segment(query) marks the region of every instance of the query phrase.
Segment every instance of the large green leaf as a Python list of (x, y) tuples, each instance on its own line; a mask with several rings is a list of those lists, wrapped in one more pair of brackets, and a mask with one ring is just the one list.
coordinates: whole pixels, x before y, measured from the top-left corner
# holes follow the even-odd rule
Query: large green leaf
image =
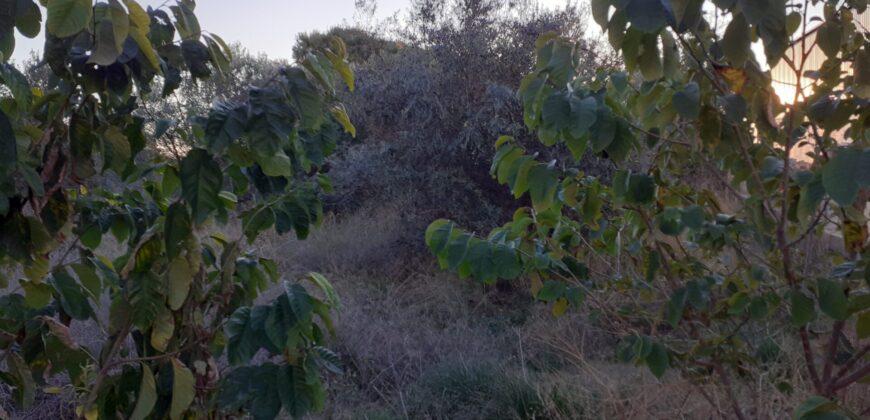
[(270, 228), (275, 224), (276, 218), (275, 213), (271, 207), (266, 206), (252, 208), (241, 215), (242, 223), (242, 228), (247, 238), (249, 243), (252, 243), (260, 233)]
[(93, 312), (87, 296), (82, 288), (73, 277), (63, 270), (57, 270), (51, 276), (52, 280), (51, 282), (59, 298), (61, 305), (66, 313), (71, 317), (78, 320), (88, 320)]
[(273, 177), (291, 177), (293, 174), (293, 167), (292, 162), (284, 151), (279, 150), (279, 151), (265, 155), (261, 154), (256, 154), (256, 160), (265, 175)]
[(93, 264), (87, 263), (88, 264), (80, 263), (78, 264), (73, 264), (70, 266), (76, 274), (81, 284), (89, 293), (91, 298), (97, 302), (102, 293), (102, 283)]
[(818, 291), (818, 299), (821, 310), (827, 315), (836, 320), (846, 320), (848, 317), (848, 302), (847, 297), (842, 285), (837, 281), (826, 279), (819, 279), (817, 283)]
[(167, 257), (173, 259), (181, 254), (182, 250), (185, 249), (185, 243), (190, 239), (192, 231), (190, 216), (187, 210), (183, 204), (179, 202), (174, 202), (167, 210), (165, 218), (164, 227), (165, 246)]
[(653, 35), (645, 35), (642, 40), (641, 54), (637, 56), (637, 63), (645, 80), (655, 80), (663, 77), (663, 65), (662, 56), (659, 47), (658, 37)]
[(15, 46), (15, 32), (14, 28), (15, 18), (15, 1), (5, 0), (0, 3), (0, 63), (7, 62), (14, 52)]
[(157, 392), (155, 379), (151, 369), (144, 363), (141, 364), (142, 376), (138, 393), (138, 398), (134, 409), (130, 417), (131, 420), (142, 420), (149, 416), (157, 401)]
[(704, 0), (672, 0), (670, 1), (676, 27), (675, 29), (680, 33), (696, 29), (702, 17)]
[(591, 0), (590, 7), (593, 19), (597, 24), (603, 28), (606, 27), (609, 20), (609, 9), (611, 5), (611, 0)]
[(104, 167), (112, 170), (119, 175), (123, 175), (132, 156), (132, 151), (129, 139), (125, 135), (118, 126), (110, 126), (103, 134), (103, 151), (105, 160)]
[(666, 25), (668, 18), (668, 12), (665, 8), (662, 0), (630, 0), (628, 5), (624, 9), (629, 21), (633, 28), (643, 32), (652, 33), (657, 33)]
[(182, 41), (181, 46), (182, 56), (186, 65), (188, 70), (194, 78), (204, 79), (211, 76), (211, 69), (208, 65), (211, 59), (207, 46), (198, 40), (189, 38)]
[(571, 120), (569, 124), (571, 136), (578, 137), (584, 136), (597, 120), (598, 110), (598, 104), (594, 97), (590, 97), (581, 98), (576, 95), (572, 95), (569, 100)]
[(751, 30), (743, 14), (736, 14), (728, 26), (722, 39), (721, 43), (723, 52), (733, 67), (742, 67), (751, 54)]
[(108, 66), (114, 63), (122, 51), (117, 45), (113, 23), (110, 19), (102, 19), (96, 26), (94, 48), (87, 63), (97, 64), (103, 66)]
[(790, 293), (791, 313), (791, 321), (794, 326), (803, 326), (811, 322), (815, 321), (817, 316), (816, 312), (815, 303), (811, 298), (798, 291), (793, 291)]
[(677, 290), (673, 293), (669, 302), (666, 308), (666, 319), (673, 328), (676, 328), (683, 316), (687, 299), (687, 289), (683, 287)]
[(557, 131), (565, 130), (571, 122), (571, 108), (567, 97), (562, 93), (558, 92), (549, 96), (544, 102), (542, 110), (542, 116), (544, 127)]
[(286, 92), (290, 97), (291, 103), (296, 112), (301, 118), (302, 126), (307, 130), (316, 131), (324, 121), (324, 116), (322, 110), (324, 99), (316, 87), (308, 78), (302, 69), (295, 68), (289, 70), (284, 74), (285, 78), (285, 86)]
[(305, 288), (299, 284), (292, 284), (288, 282), (285, 282), (284, 287), (285, 291), (284, 294), (287, 298), (291, 308), (296, 319), (303, 322), (307, 322), (311, 319), (312, 309), (312, 299)]
[(192, 283), (194, 272), (187, 259), (179, 257), (174, 259), (170, 264), (167, 272), (168, 282), (168, 303), (171, 310), (179, 310), (187, 298)]
[(313, 283), (323, 292), (326, 301), (332, 309), (339, 309), (340, 305), (340, 300), (336, 291), (329, 281), (321, 274), (314, 272), (309, 272), (306, 276), (307, 279)]
[(208, 218), (211, 213), (218, 209), (223, 205), (219, 196), (223, 183), (223, 175), (218, 164), (207, 151), (200, 149), (192, 149), (181, 163), (180, 173), (182, 184), (182, 195), (192, 209), (195, 223), (201, 224)]
[(685, 86), (681, 91), (675, 93), (672, 98), (672, 102), (678, 113), (685, 118), (690, 119), (697, 119), (700, 112), (700, 90), (698, 85), (696, 82), (692, 81)]
[(669, 357), (667, 349), (664, 345), (657, 341), (652, 343), (651, 348), (645, 359), (646, 364), (650, 370), (657, 378), (661, 378), (669, 366)]
[[(497, 274), (492, 257), (492, 248), (490, 243), (473, 237), (469, 244), (464, 263), (468, 264), (468, 268), (471, 276), (479, 281), (486, 283), (490, 283), (497, 279)], [(463, 269), (460, 274), (464, 273)]]
[[(537, 42), (538, 47), (537, 65), (538, 69), (547, 73), (547, 76), (554, 85), (559, 86), (563, 86), (571, 80), (575, 72), (574, 67), (575, 62), (574, 57), (574, 44), (566, 40), (553, 37), (551, 38), (545, 34)], [(545, 39), (546, 42), (542, 44)]]
[[(11, 394), (19, 405), (25, 408), (31, 407), (34, 402), (36, 394), (36, 385), (32, 371), (22, 357), (8, 349), (6, 365), (8, 369), (8, 373), (13, 379), (13, 387)], [(6, 379), (5, 375), (0, 377), (0, 381)]]
[(277, 383), (280, 397), (284, 410), (294, 418), (300, 417), (307, 413), (312, 407), (312, 402), (309, 395), (308, 386), (305, 372), (297, 366), (288, 365), (283, 367), (278, 370)]
[(10, 91), (21, 109), (29, 109), (31, 105), (33, 96), (32, 90), (28, 78), (15, 67), (7, 64), (0, 64), (0, 79)]
[(615, 123), (613, 139), (605, 149), (607, 154), (607, 158), (615, 162), (621, 162), (627, 159), (630, 154), (637, 146), (637, 141), (636, 137), (632, 131), (632, 129), (626, 121), (618, 120)]
[(825, 196), (825, 191), (821, 176), (814, 174), (809, 182), (801, 186), (797, 210), (798, 217), (801, 221), (805, 221), (814, 215)]
[(11, 170), (15, 167), (17, 160), (17, 144), (15, 135), (10, 121), (5, 113), (0, 109), (0, 174), (5, 173)]
[(191, 372), (182, 362), (173, 357), (172, 362), (173, 375), (172, 396), (170, 411), (171, 420), (182, 419), (189, 406), (193, 401), (196, 394), (195, 385), (195, 378)]
[(128, 279), (127, 284), (129, 299), (129, 308), (133, 323), (138, 327), (142, 329), (146, 329), (150, 327), (164, 308), (165, 304), (165, 297), (163, 293), (165, 286), (165, 281), (156, 276), (158, 275), (150, 270), (151, 263), (146, 263), (147, 271), (143, 270), (137, 270), (132, 273)]
[(558, 184), (558, 175), (555, 169), (545, 164), (539, 163), (530, 168), (528, 174), (529, 193), (534, 207), (536, 211), (544, 211), (548, 209), (553, 205)]
[(40, 32), (42, 21), (42, 15), (41, 10), (33, 0), (17, 0), (17, 4), (15, 16), (15, 25), (20, 33), (27, 38), (35, 38)]
[(210, 110), (208, 118), (205, 125), (205, 139), (210, 151), (214, 153), (222, 153), (226, 147), (241, 136), (244, 131), (247, 120), (247, 108), (231, 103), (219, 103)]
[(656, 191), (656, 185), (655, 180), (651, 176), (640, 174), (630, 174), (628, 182), (628, 188), (626, 192), (626, 198), (628, 202), (638, 204), (646, 204), (651, 202), (654, 200)]
[(280, 396), (281, 388), (281, 384), (277, 382), (279, 373), (284, 368), (271, 364), (261, 368), (261, 376), (255, 377), (251, 384), (252, 398), (248, 408), (253, 419), (258, 420), (270, 420), (276, 418), (280, 412), (281, 408), (281, 400)]
[(109, 0), (108, 13), (104, 19), (108, 19), (112, 22), (113, 38), (115, 42), (115, 46), (118, 51), (122, 51), (123, 49), (131, 28), (131, 23), (126, 10), (119, 0)]
[(251, 321), (251, 308), (247, 307), (241, 307), (235, 311), (225, 325), (225, 334), (227, 338), (227, 357), (231, 364), (236, 365), (247, 363), (256, 352), (258, 348), (253, 327), (250, 325)]
[(842, 27), (834, 21), (827, 21), (818, 28), (816, 33), (816, 37), (818, 45), (828, 58), (832, 58), (836, 56), (840, 49), (843, 31)]
[(552, 302), (562, 297), (567, 287), (567, 286), (564, 282), (550, 280), (545, 282), (535, 297), (539, 300), (546, 302)]
[(831, 412), (838, 407), (836, 403), (822, 396), (812, 396), (800, 404), (794, 411), (794, 418), (797, 420), (839, 420), (847, 418)]
[(822, 181), (825, 189), (832, 199), (842, 206), (851, 206), (857, 198), (859, 187), (870, 184), (870, 149), (859, 149), (852, 147), (845, 147), (837, 150), (835, 155), (824, 167), (822, 174)]
[(93, 5), (91, 0), (52, 0), (48, 2), (47, 11), (47, 15), (46, 27), (48, 32), (53, 35), (60, 38), (69, 37), (76, 34), (85, 29), (92, 17), (92, 10)]
[(440, 254), (446, 247), (453, 230), (453, 223), (445, 219), (439, 219), (431, 223), (427, 229), (425, 235), (425, 241), (427, 245), (434, 254)]
[(272, 363), (268, 362), (259, 366), (251, 367), (244, 367), (233, 370), (223, 381), (216, 399), (219, 407), (234, 411), (240, 408), (247, 408), (254, 419), (273, 419), (278, 415), (281, 409), (282, 401), (279, 395), (279, 387), (278, 378), (283, 372), (283, 368)]
[(618, 131), (618, 124), (616, 118), (608, 107), (599, 107), (598, 110), (595, 124), (591, 128), (591, 138), (592, 152), (597, 153), (602, 152), (612, 144)]

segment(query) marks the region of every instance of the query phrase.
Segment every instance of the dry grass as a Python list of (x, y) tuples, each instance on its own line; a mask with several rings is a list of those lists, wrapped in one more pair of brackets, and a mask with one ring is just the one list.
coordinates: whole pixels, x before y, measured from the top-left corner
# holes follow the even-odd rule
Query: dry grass
[[(710, 384), (696, 384), (673, 373), (658, 381), (644, 369), (612, 362), (618, 337), (588, 320), (584, 313), (572, 313), (556, 320), (543, 305), (533, 304), (524, 285), (480, 286), (440, 272), (429, 257), (419, 253), (421, 243), (410, 243), (402, 205), (384, 205), (338, 219), (331, 217), (305, 242), (286, 237), (268, 236), (257, 243), (258, 253), (276, 260), (287, 279), (298, 278), (309, 270), (325, 273), (343, 299), (334, 347), (341, 353), (347, 374), (329, 377), (330, 393), (326, 411), (312, 418), (337, 419), (576, 419), (597, 418), (642, 419), (658, 418), (701, 419), (731, 418), (731, 413), (724, 392)], [(790, 418), (792, 408), (805, 398), (801, 366), (797, 343), (781, 342), (784, 356), (750, 381), (738, 380), (737, 394), (750, 418)], [(36, 408), (26, 412), (14, 411), (9, 404), (0, 404), (14, 418), (31, 419), (72, 417), (69, 396), (40, 395)], [(103, 334), (94, 325), (73, 325), (81, 344), (93, 346), (101, 342)], [(777, 390), (778, 382), (789, 380), (797, 391), (788, 395)], [(867, 400), (866, 389), (852, 389), (849, 401)], [(268, 300), (279, 292), (277, 287), (261, 299)], [(226, 233), (235, 238), (237, 227), (231, 226)]]
[[(366, 210), (340, 221), (332, 220), (305, 242), (276, 240), (262, 250), (287, 264), (286, 269), (322, 271), (327, 274), (344, 300), (338, 327), (337, 345), (349, 369), (348, 375), (332, 380), (331, 400), (321, 418), (629, 418), (633, 419), (664, 418), (708, 419), (733, 417), (724, 391), (712, 384), (698, 384), (672, 373), (659, 381), (645, 370), (612, 362), (618, 336), (589, 322), (582, 312), (555, 319), (545, 307), (531, 303), (524, 286), (486, 287), (460, 281), (437, 270), (430, 258), (405, 251), (402, 206), (384, 206), (375, 210)], [(786, 418), (806, 396), (806, 385), (797, 343), (779, 342), (784, 354), (750, 381), (735, 379), (738, 397), (751, 418)], [(787, 395), (776, 388), (783, 380), (791, 383), (795, 391)], [(524, 402), (535, 406), (533, 411), (503, 409)], [(848, 398), (868, 400), (858, 388)], [(499, 382), (509, 386), (493, 389), (484, 383)], [(775, 337), (786, 335), (767, 330), (763, 334)], [(493, 401), (500, 402), (503, 407), (492, 407)]]

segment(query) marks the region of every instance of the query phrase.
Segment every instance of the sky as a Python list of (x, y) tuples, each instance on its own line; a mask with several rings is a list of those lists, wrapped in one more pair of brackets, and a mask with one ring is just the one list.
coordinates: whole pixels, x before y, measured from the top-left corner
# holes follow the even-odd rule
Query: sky
[[(344, 22), (354, 22), (355, 0), (197, 0), (196, 14), (203, 28), (219, 35), (228, 42), (239, 42), (250, 51), (254, 53), (263, 53), (276, 58), (290, 58), (292, 46), (298, 34), (318, 30), (324, 30)], [(41, 37), (31, 40), (25, 38), (16, 32), (16, 47), (12, 59), (18, 61), (25, 59), (31, 50), (41, 50), (43, 42)], [(410, 0), (378, 0), (376, 18), (381, 19), (408, 8)], [(138, 0), (145, 7), (162, 5), (166, 0)], [(564, 5), (566, 0), (540, 0), (541, 4), (548, 6)]]

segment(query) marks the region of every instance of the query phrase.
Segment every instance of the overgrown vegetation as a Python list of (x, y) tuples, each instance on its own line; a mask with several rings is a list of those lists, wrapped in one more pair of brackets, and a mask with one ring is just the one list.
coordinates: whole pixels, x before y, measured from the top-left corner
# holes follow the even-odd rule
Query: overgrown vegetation
[[(10, 30), (32, 37), (46, 26), (46, 49), (20, 67), (2, 64), (0, 76), (0, 280), (10, 283), (0, 293), (0, 418), (314, 417), (335, 419), (859, 418), (868, 414), (868, 237), (867, 52), (870, 42), (857, 17), (866, 1), (593, 0), (557, 9), (540, 8), (534, 0), (412, 0), (407, 12), (375, 22), (376, 1), (358, 0), (358, 22), (300, 36), (289, 52), (294, 62), (249, 53), (200, 28), (190, 0), (144, 11), (134, 0), (0, 0), (0, 58), (10, 55)], [(775, 95), (768, 66), (778, 63), (804, 85), (788, 98)], [(823, 51), (820, 70), (803, 66), (809, 50)], [(448, 270), (479, 281), (459, 283)]]
[[(401, 201), (408, 206), (408, 243), (418, 245), (420, 232), (432, 217), (451, 215), (475, 227), (483, 227), (507, 220), (511, 200), (488, 175), (491, 139), (507, 131), (521, 140), (532, 140), (523, 126), (521, 104), (514, 94), (523, 75), (532, 67), (534, 44), (539, 35), (554, 31), (584, 43), (586, 51), (582, 59), (588, 69), (614, 64), (603, 48), (581, 36), (586, 30), (586, 9), (573, 7), (557, 10), (544, 9), (531, 2), (426, 0), (414, 2), (402, 23), (388, 23), (371, 29), (371, 41), (360, 47), (367, 51), (384, 44), (383, 39), (395, 39), (394, 43), (355, 65), (358, 81), (356, 92), (344, 99), (360, 133), (361, 144), (350, 148), (336, 160), (332, 170), (337, 192), (332, 210), (353, 210), (373, 201)], [(590, 158), (587, 167), (591, 172), (605, 174), (609, 168)]]
[[(155, 117), (147, 103), (166, 103), (185, 79), (201, 79), (231, 71), (232, 52), (219, 36), (202, 30), (194, 13), (194, 1), (182, 0), (167, 8), (145, 10), (135, 1), (52, 0), (41, 7), (32, 1), (0, 1), (1, 58), (13, 52), (12, 30), (30, 38), (40, 33), (44, 12), (46, 44), (43, 59), (52, 72), (33, 86), (17, 68), (3, 62), (0, 77), (8, 91), (0, 105), (0, 262), (21, 278), (13, 291), (0, 297), (0, 347), (4, 364), (0, 378), (20, 406), (28, 407), (51, 377), (66, 376), (64, 387), (72, 391), (76, 418), (176, 418), (249, 412), (254, 418), (273, 418), (282, 410), (294, 417), (322, 409), (325, 397), (321, 369), (339, 370), (338, 357), (324, 346), (333, 329), (332, 313), (339, 303), (332, 287), (319, 273), (305, 276), (324, 296), (314, 297), (301, 282), (285, 282), (282, 293), (268, 304), (254, 304), (260, 292), (281, 279), (275, 261), (258, 257), (251, 246), (263, 231), (291, 232), (304, 239), (321, 218), (320, 192), (329, 189), (329, 180), (318, 172), (336, 146), (341, 130), (355, 132), (341, 104), (335, 97), (336, 78), (354, 88), (343, 42), (336, 38), (328, 48), (309, 54), (295, 66), (279, 66), (261, 85), (249, 87), (246, 94), (224, 91), (226, 100), (215, 104), (205, 116), (173, 120)], [(101, 332), (101, 343), (91, 348), (79, 344), (70, 329), (81, 323)], [(231, 216), (241, 221), (241, 234), (232, 238), (222, 233)], [(107, 172), (115, 173), (117, 185), (86, 180)], [(194, 101), (176, 103), (189, 117), (200, 110)], [(252, 194), (251, 202), (240, 206), (237, 196)], [(115, 248), (100, 247), (103, 242), (116, 241)], [(256, 354), (266, 360), (251, 363)]]
[[(867, 414), (866, 400), (850, 401), (848, 391), (870, 376), (868, 332), (870, 325), (870, 272), (866, 212), (870, 170), (866, 129), (868, 60), (866, 33), (852, 19), (867, 9), (865, 1), (799, 1), (794, 2), (594, 0), (592, 13), (624, 60), (626, 72), (601, 72), (593, 78), (586, 77), (581, 44), (552, 33), (538, 39), (536, 69), (524, 78), (518, 93), (523, 100), (526, 124), (546, 147), (566, 146), (571, 153), (544, 161), (507, 135), (498, 139), (491, 173), (517, 197), (528, 193), (532, 205), (517, 210), (512, 221), (482, 237), (462, 230), (447, 219), (431, 223), (425, 239), (443, 267), (485, 282), (528, 276), (535, 299), (550, 303), (557, 317), (572, 308), (589, 307), (590, 315), (608, 330), (623, 336), (615, 352), (619, 360), (646, 366), (658, 378), (673, 370), (699, 388), (717, 387), (726, 395), (734, 418), (758, 418), (767, 402), (754, 402), (746, 391), (756, 381), (771, 381), (784, 395), (799, 391), (814, 394), (793, 409), (795, 418), (847, 418)], [(685, 161), (705, 163), (741, 201), (733, 213), (724, 213), (716, 192), (700, 188), (683, 173)], [(784, 61), (798, 83), (791, 98), (777, 98), (769, 75), (749, 52), (753, 36), (762, 42), (768, 66)], [(794, 383), (789, 371), (768, 371), (769, 363), (780, 359), (783, 346), (802, 346), (802, 369), (810, 383)], [(844, 241), (841, 249), (829, 249), (799, 269), (795, 260), (803, 256), (801, 244), (809, 238), (821, 239), (833, 232)], [(579, 163), (589, 150), (621, 165), (610, 181), (585, 173)], [(813, 48), (820, 48), (827, 58), (819, 70), (804, 67)], [(810, 20), (824, 21), (813, 42), (807, 41)], [(807, 147), (805, 167), (793, 161), (797, 147)], [(712, 24), (721, 14), (728, 23), (724, 33)], [(811, 6), (823, 6), (823, 16), (813, 18)], [(638, 166), (621, 163), (634, 159)]]

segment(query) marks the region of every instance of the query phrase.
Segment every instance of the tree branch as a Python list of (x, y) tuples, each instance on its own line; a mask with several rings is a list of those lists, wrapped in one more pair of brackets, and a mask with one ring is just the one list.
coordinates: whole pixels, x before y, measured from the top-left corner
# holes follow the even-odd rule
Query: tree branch
[(833, 326), (826, 355), (822, 376), (822, 382), (825, 386), (827, 392), (831, 387), (831, 376), (833, 365), (841, 335), (845, 322), (843, 321), (836, 321)]
[(801, 340), (803, 353), (812, 382), (817, 392), (821, 392), (823, 390), (823, 386), (817, 371), (813, 354), (810, 343), (806, 326), (800, 327), (799, 333)]

